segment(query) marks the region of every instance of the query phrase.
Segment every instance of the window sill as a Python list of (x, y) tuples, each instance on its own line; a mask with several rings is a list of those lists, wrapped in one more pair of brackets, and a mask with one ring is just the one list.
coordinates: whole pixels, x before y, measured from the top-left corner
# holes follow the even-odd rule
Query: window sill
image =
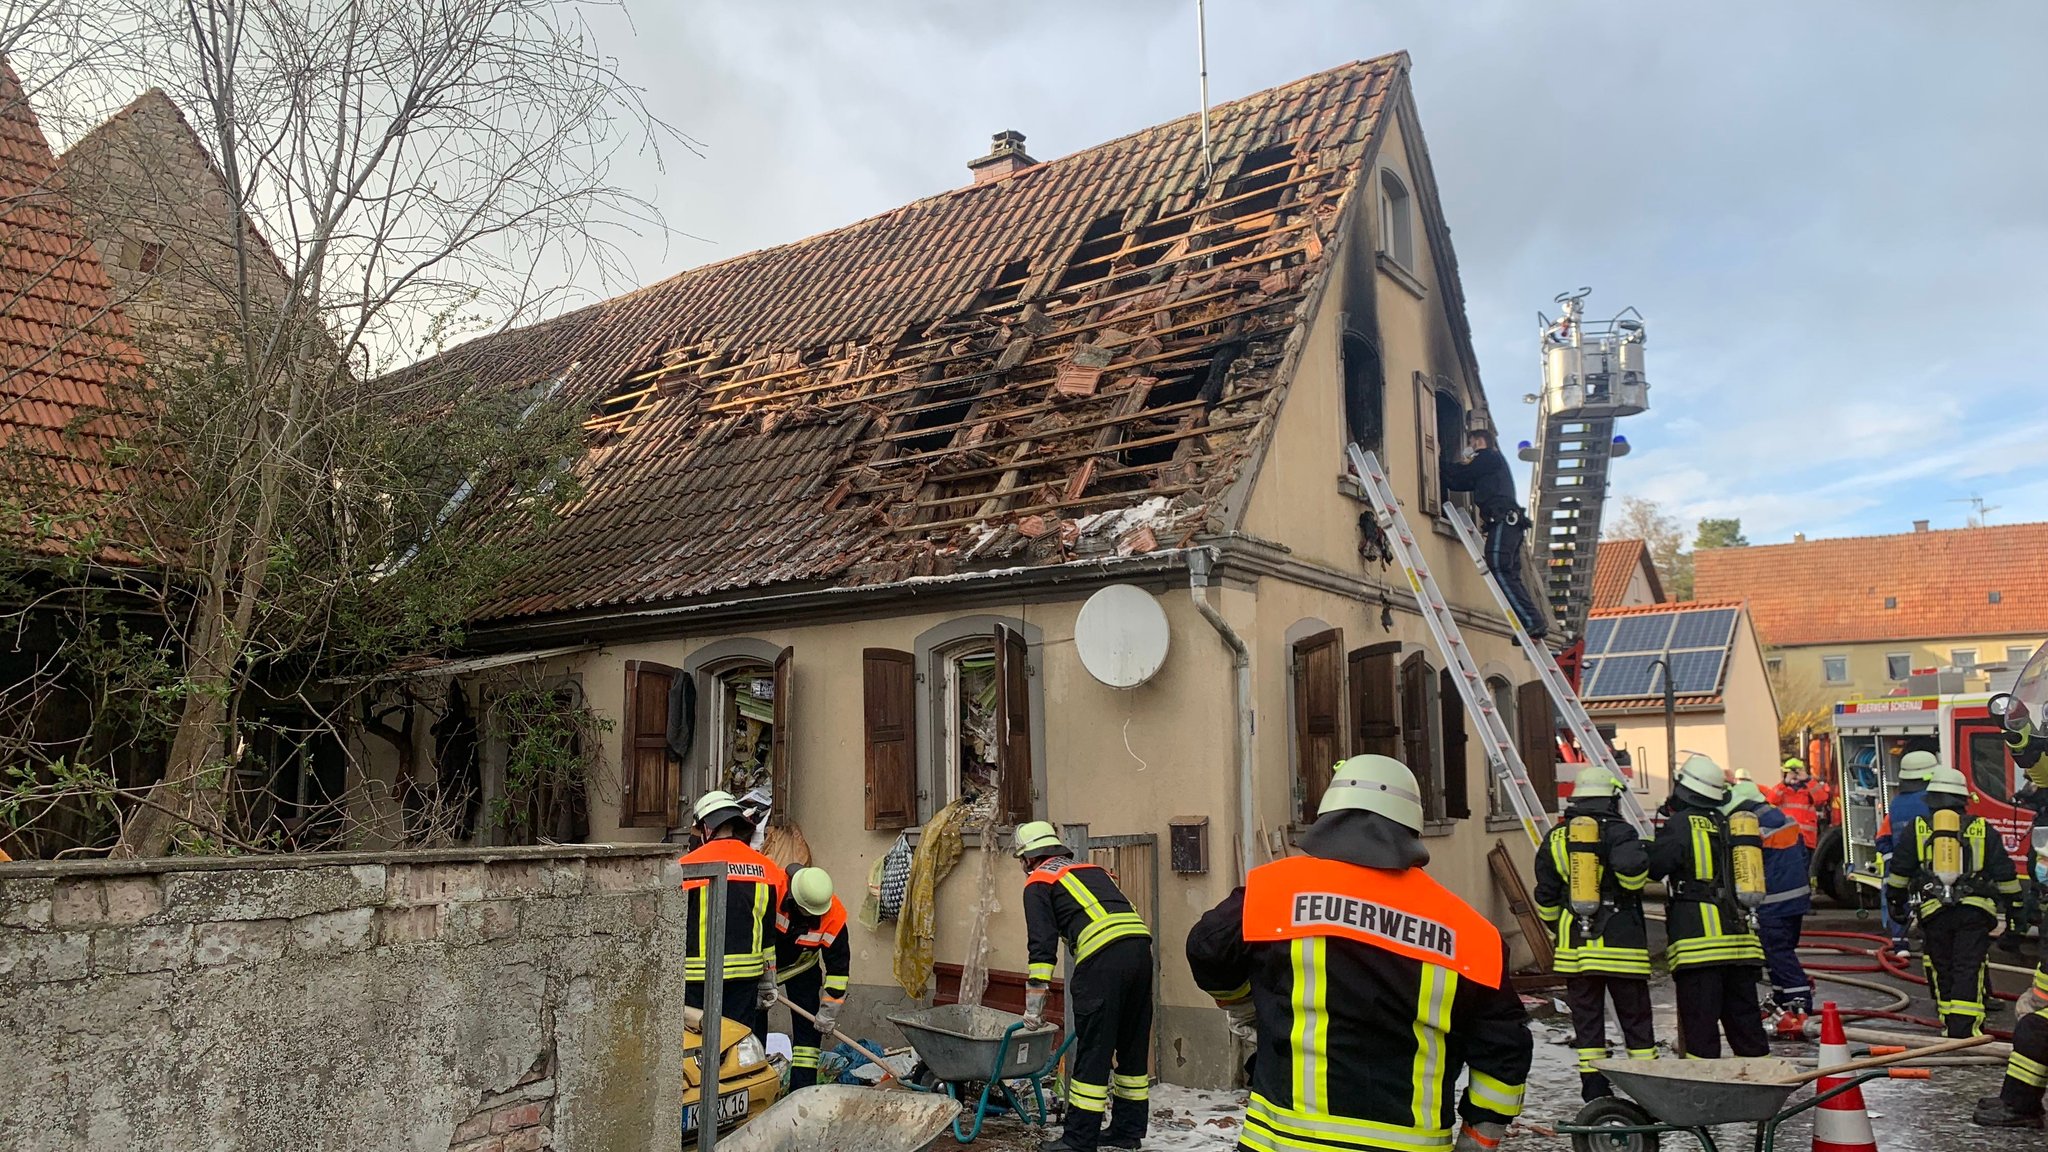
[(1377, 266), (1380, 271), (1398, 284), (1415, 298), (1419, 300), (1426, 298), (1427, 288), (1415, 275), (1387, 253), (1381, 251), (1377, 256)]
[(1511, 815), (1489, 815), (1484, 823), (1487, 833), (1497, 833), (1520, 830), (1523, 825), (1519, 817)]
[(1464, 821), (1447, 819), (1426, 820), (1421, 835), (1424, 839), (1442, 837), (1452, 835)]

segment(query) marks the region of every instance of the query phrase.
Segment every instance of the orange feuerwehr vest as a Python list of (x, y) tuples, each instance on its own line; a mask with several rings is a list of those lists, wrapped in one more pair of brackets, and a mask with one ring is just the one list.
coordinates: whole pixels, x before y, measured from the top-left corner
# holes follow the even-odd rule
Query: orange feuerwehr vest
[(1416, 867), (1403, 871), (1374, 869), (1315, 857), (1291, 857), (1254, 869), (1248, 877), (1244, 907), (1244, 939), (1255, 943), (1323, 936), (1347, 939), (1425, 963), (1441, 966), (1486, 986), (1498, 989), (1503, 979), (1502, 941), (1498, 929), (1477, 911)]
[[(729, 880), (765, 883), (775, 890), (777, 906), (786, 892), (787, 880), (784, 871), (771, 860), (752, 848), (746, 841), (732, 838), (723, 838), (708, 842), (680, 858), (679, 863), (686, 864), (721, 862), (726, 863)], [(705, 886), (706, 880), (692, 879), (683, 881), (681, 888), (686, 891)]]
[(827, 912), (813, 929), (796, 937), (793, 942), (799, 948), (822, 948), (831, 944), (845, 928), (847, 921), (847, 912), (836, 894)]

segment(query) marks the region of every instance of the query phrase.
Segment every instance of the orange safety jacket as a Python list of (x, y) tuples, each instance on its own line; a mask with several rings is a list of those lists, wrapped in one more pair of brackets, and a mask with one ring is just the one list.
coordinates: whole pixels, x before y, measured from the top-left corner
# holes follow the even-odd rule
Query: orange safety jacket
[(1796, 788), (1786, 784), (1780, 784), (1765, 794), (1766, 800), (1779, 809), (1799, 827), (1806, 846), (1810, 851), (1817, 846), (1819, 813), (1828, 809), (1832, 796), (1826, 784), (1816, 780), (1810, 780), (1805, 786)]
[[(788, 884), (782, 868), (740, 839), (720, 837), (679, 858), (683, 865), (721, 862), (727, 865), (727, 901), (724, 939), (720, 944), (725, 979), (760, 977), (772, 969), (781, 918), (780, 908)], [(687, 938), (684, 975), (687, 981), (702, 981), (706, 974), (708, 919), (704, 914), (703, 895), (709, 881), (691, 878), (680, 885), (686, 894)]]
[(847, 991), (850, 968), (850, 941), (846, 932), (848, 916), (844, 905), (835, 894), (826, 913), (821, 917), (810, 917), (789, 898), (784, 901), (777, 955), (777, 981), (786, 984), (794, 977), (823, 964), (822, 987), (823, 1000), (842, 1001)]

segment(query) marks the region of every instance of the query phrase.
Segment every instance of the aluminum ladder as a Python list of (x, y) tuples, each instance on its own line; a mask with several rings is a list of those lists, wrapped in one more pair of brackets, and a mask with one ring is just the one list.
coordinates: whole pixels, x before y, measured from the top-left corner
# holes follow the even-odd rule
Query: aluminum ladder
[(1380, 526), (1417, 599), (1422, 616), (1452, 672), (1468, 715), (1479, 717), (1482, 742), (1494, 770), (1507, 787), (1508, 795), (1532, 843), (1540, 848), (1551, 826), (1551, 811), (1533, 785), (1505, 723), (1462, 636), (1451, 609), (1438, 588), (1377, 456), (1352, 444), (1347, 449), (1350, 462), (1375, 511)]
[(1446, 504), (1446, 514), (1487, 585), (1501, 614), (1506, 618), (1519, 645), (1527, 655), (1584, 756), (1612, 772), (1623, 783), (1619, 809), (1642, 836), (1652, 837), (1655, 831), (1629, 786), (1629, 777), (1621, 771), (1608, 743), (1600, 734), (1546, 644), (1530, 639), (1494, 574), (1485, 562), (1483, 541), (1476, 526), (1464, 508), (1454, 504)]

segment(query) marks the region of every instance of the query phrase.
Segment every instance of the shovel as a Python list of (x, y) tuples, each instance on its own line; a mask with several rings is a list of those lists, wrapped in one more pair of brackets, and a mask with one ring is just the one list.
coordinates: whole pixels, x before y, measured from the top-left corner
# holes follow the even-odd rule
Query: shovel
[(1826, 1076), (1836, 1076), (1863, 1070), (1956, 1051), (1991, 1042), (1995, 1038), (1987, 1034), (1972, 1037), (1949, 1040), (1936, 1044), (1877, 1055), (1804, 1073), (1788, 1082), (1794, 1084), (1804, 1084)]
[[(911, 1087), (895, 1075), (880, 1056), (862, 1046), (858, 1041), (835, 1028), (829, 1034), (845, 1043), (855, 1051), (877, 1067), (883, 1074), (882, 1080), (877, 1082), (877, 1086), (893, 1081), (905, 1087)], [(791, 1012), (816, 1026), (818, 1022), (816, 1016), (793, 1003), (787, 996), (778, 992), (777, 1000)]]

